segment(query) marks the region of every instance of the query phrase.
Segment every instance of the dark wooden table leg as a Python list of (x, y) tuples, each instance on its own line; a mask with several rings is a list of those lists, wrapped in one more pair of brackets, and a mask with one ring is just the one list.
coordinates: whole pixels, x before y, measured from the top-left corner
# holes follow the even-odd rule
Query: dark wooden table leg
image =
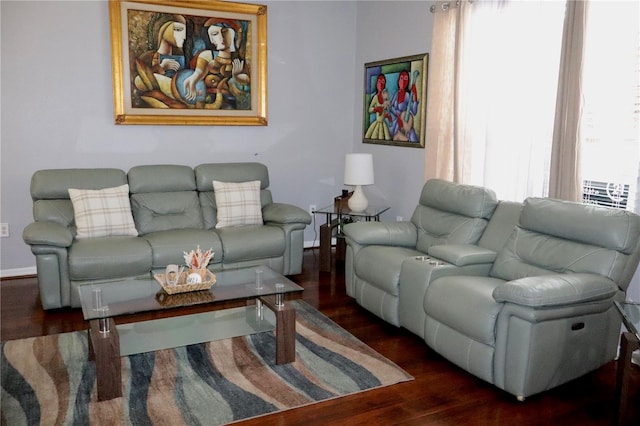
[(276, 365), (284, 364), (296, 361), (295, 360), (295, 350), (296, 334), (295, 329), (296, 315), (295, 310), (287, 301), (284, 307), (275, 312), (276, 316)]
[(618, 425), (632, 425), (632, 420), (628, 416), (630, 402), (628, 396), (630, 387), (631, 376), (630, 372), (632, 355), (634, 351), (640, 348), (640, 343), (633, 333), (628, 332), (624, 332), (621, 337), (620, 348), (620, 353), (617, 365), (617, 383), (616, 394), (618, 403), (617, 422)]
[[(102, 320), (98, 319), (90, 321), (89, 335), (90, 343), (90, 347), (89, 356), (95, 358), (98, 401), (103, 401), (108, 400), (122, 396), (121, 371), (121, 366), (119, 340), (118, 333), (112, 318)], [(107, 325), (107, 332), (100, 332), (100, 321), (106, 321)]]
[(336, 246), (336, 260), (343, 261), (345, 260), (346, 248), (346, 242), (344, 238), (345, 237), (337, 237)]
[(93, 345), (93, 340), (92, 336), (91, 325), (87, 331), (88, 335), (88, 359), (91, 361), (95, 361), (96, 357), (95, 356), (95, 351)]
[(331, 239), (332, 229), (330, 224), (324, 224), (320, 226), (320, 243), (319, 264), (319, 268), (320, 272), (331, 272)]
[(274, 312), (276, 319), (276, 364), (279, 365), (294, 362), (296, 356), (295, 352), (296, 334), (295, 328), (296, 318), (296, 314), (295, 309), (290, 302), (285, 301), (283, 306), (277, 306), (275, 300), (275, 296), (266, 296), (260, 298), (267, 307)]

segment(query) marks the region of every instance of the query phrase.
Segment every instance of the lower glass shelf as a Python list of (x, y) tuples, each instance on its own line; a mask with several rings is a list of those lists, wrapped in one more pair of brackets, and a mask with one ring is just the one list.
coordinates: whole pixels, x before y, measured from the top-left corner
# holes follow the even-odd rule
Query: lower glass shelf
[(266, 307), (258, 308), (256, 304), (248, 306), (168, 318), (116, 325), (120, 339), (120, 355), (123, 356), (154, 351), (241, 336), (274, 330), (276, 321), (274, 313)]

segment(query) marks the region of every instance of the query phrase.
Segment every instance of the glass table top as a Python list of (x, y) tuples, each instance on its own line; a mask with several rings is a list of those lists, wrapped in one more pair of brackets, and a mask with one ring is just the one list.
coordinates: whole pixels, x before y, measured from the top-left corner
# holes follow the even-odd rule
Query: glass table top
[(626, 302), (617, 302), (616, 300), (615, 304), (622, 316), (624, 324), (628, 331), (634, 334), (640, 341), (640, 304), (636, 303)]
[[(253, 267), (215, 271), (216, 282), (209, 290), (205, 290), (168, 295), (152, 275), (83, 285), (78, 287), (84, 318), (87, 320), (182, 307), (226, 301), (244, 300), (281, 293), (300, 293), (304, 289), (282, 275), (265, 266)], [(262, 288), (256, 288), (256, 270), (263, 270)]]
[(359, 212), (355, 212), (351, 211), (348, 207), (343, 207), (340, 211), (332, 204), (315, 210), (314, 209), (313, 213), (328, 214), (339, 214), (349, 216), (375, 217), (385, 212), (391, 208), (388, 206), (369, 206), (365, 211)]

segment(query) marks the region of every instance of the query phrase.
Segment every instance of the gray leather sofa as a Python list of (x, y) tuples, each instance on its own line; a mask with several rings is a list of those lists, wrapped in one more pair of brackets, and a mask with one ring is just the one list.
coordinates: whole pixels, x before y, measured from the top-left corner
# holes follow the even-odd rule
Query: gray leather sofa
[(554, 387), (594, 370), (615, 358), (620, 331), (620, 320), (613, 304), (614, 300), (621, 300), (640, 260), (640, 217), (628, 211), (542, 198), (530, 198), (521, 203), (498, 201), (491, 190), (434, 179), (426, 182), (411, 222), (356, 222), (343, 227), (347, 243), (346, 262), (346, 291), (362, 306), (390, 323), (407, 329), (424, 339), (428, 346), (468, 372), (522, 399)]
[[(41, 170), (34, 173), (30, 187), (35, 221), (23, 230), (23, 238), (36, 256), (39, 290), (44, 309), (80, 306), (77, 286), (104, 280), (148, 275), (157, 270), (164, 270), (167, 264), (184, 264), (183, 253), (199, 246), (204, 250), (213, 248), (215, 255), (208, 268), (212, 270), (264, 264), (285, 275), (301, 273), (303, 250), (303, 232), (312, 219), (306, 211), (296, 206), (273, 202), (269, 186), (268, 168), (261, 163), (220, 163), (216, 164), (203, 164), (193, 168), (181, 165), (146, 165), (133, 167), (128, 173), (117, 169), (69, 169)], [(111, 236), (96, 238), (77, 239), (73, 205), (69, 195), (69, 188), (86, 189), (99, 189), (116, 187), (125, 184), (129, 185), (129, 199), (138, 236)], [(263, 224), (215, 228), (218, 219), (213, 180), (228, 182), (260, 181), (260, 200)]]

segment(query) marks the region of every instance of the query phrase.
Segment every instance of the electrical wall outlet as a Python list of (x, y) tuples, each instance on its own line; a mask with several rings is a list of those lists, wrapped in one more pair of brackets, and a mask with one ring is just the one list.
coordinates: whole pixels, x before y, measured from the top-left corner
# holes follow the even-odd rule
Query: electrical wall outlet
[(397, 216), (396, 219), (397, 222), (404, 221), (404, 218), (401, 216)]
[(318, 207), (314, 204), (310, 204), (309, 207), (309, 212), (312, 216), (313, 214), (313, 213), (317, 208)]
[(0, 237), (9, 237), (9, 224), (7, 223), (0, 223)]

